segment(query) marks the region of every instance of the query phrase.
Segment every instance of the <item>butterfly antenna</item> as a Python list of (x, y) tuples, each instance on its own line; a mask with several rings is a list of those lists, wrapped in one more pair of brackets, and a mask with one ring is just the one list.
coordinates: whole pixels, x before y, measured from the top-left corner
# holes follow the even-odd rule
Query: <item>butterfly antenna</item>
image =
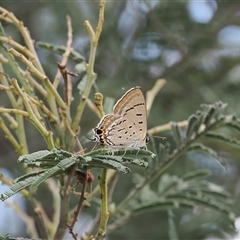
[(93, 142), (95, 142), (95, 139), (94, 138), (92, 139), (86, 136), (87, 139)]
[(91, 151), (95, 150), (98, 146), (99, 145), (98, 141), (94, 146)]
[(154, 136), (152, 134), (152, 137), (161, 139), (162, 140), (166, 140), (166, 137)]
[(86, 136), (86, 138), (92, 142), (96, 142), (96, 144), (94, 146), (91, 151), (95, 150), (99, 144), (98, 141), (97, 143), (94, 137), (93, 139), (92, 139)]

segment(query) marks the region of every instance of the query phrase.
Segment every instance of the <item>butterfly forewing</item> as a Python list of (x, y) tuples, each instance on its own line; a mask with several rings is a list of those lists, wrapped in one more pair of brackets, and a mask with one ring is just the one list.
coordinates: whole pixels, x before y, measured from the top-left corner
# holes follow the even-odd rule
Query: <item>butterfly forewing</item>
[(126, 92), (121, 99), (119, 99), (115, 106), (113, 110), (115, 114), (118, 114), (128, 121), (129, 125), (128, 127), (129, 129), (133, 129), (137, 131), (137, 135), (141, 141), (142, 140), (145, 139), (147, 131), (147, 123), (146, 108), (144, 96), (141, 88), (139, 87), (135, 87)]

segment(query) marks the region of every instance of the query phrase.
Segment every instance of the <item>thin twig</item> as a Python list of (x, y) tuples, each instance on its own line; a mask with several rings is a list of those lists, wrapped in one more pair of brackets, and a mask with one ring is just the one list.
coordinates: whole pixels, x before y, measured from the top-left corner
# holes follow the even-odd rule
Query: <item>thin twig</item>
[(108, 226), (108, 233), (110, 233), (119, 228), (131, 218), (131, 213), (128, 213), (119, 218), (118, 219)]
[(19, 21), (14, 14), (1, 7), (0, 8), (0, 14), (2, 11), (2, 15), (1, 18), (8, 22), (9, 22), (15, 25), (18, 30), (19, 30), (27, 46), (30, 51), (34, 56), (34, 64), (39, 71), (43, 74), (44, 74), (44, 71), (36, 53), (33, 43), (34, 41), (32, 40), (28, 30), (23, 24), (23, 22)]
[[(86, 201), (87, 206), (89, 203), (90, 205), (90, 203), (95, 197), (99, 195), (100, 189), (98, 184), (88, 195)], [(108, 169), (107, 176), (107, 181), (108, 183), (111, 182), (115, 175), (115, 172), (117, 171), (110, 169)], [(69, 215), (73, 215), (73, 213), (75, 209), (71, 209), (69, 213)]]
[(13, 146), (18, 155), (22, 155), (24, 153), (23, 150), (22, 146), (20, 144), (9, 130), (8, 127), (7, 127), (1, 117), (0, 119), (0, 127), (3, 131), (5, 134), (5, 136), (8, 140)]
[(19, 70), (26, 79), (29, 80), (29, 81), (31, 85), (32, 86), (41, 93), (44, 98), (47, 98), (47, 92), (43, 87), (43, 86), (36, 81), (32, 76), (28, 70), (25, 71), (20, 68), (19, 69)]
[[(20, 150), (20, 155), (27, 154), (28, 152), (28, 148), (25, 129), (23, 116), (19, 114), (15, 114), (15, 117), (18, 124), (18, 126), (15, 130), (16, 136), (17, 134), (18, 141), (21, 147), (21, 149), (17, 149), (15, 150), (19, 153)], [(23, 107), (22, 104), (17, 101), (15, 95), (10, 91), (6, 91), (6, 93), (8, 97), (13, 109), (22, 109), (23, 111)], [(3, 74), (5, 76), (4, 78), (0, 77), (1, 82), (6, 86), (10, 86), (8, 85), (11, 84), (11, 80), (9, 76), (8, 75), (3, 73), (3, 71), (2, 64), (0, 67), (1, 75)], [(8, 53), (9, 52), (5, 52), (5, 49), (0, 47), (7, 55), (9, 62), (10, 60), (10, 65), (15, 69), (16, 66), (13, 64), (12, 59)], [(16, 75), (20, 75), (22, 74), (18, 74)]]
[(72, 180), (76, 170), (78, 166), (78, 164), (75, 164), (72, 168), (70, 173), (68, 174), (67, 179), (64, 183), (64, 180), (62, 183), (62, 188), (63, 188), (60, 194), (61, 195), (60, 210), (60, 216), (58, 225), (57, 230), (54, 236), (54, 239), (62, 239), (65, 233), (67, 225), (68, 214), (69, 200), (70, 193), (69, 188), (69, 186)]
[(24, 53), (30, 60), (30, 61), (34, 62), (35, 58), (35, 55), (25, 47), (20, 44), (16, 42), (10, 37), (8, 37), (0, 36), (0, 42), (2, 42), (12, 46), (13, 47)]
[(48, 118), (49, 118), (50, 122), (56, 123), (57, 121), (57, 117), (53, 115), (53, 113), (47, 108), (43, 102), (43, 101), (40, 100), (38, 101), (35, 99), (29, 96), (28, 95), (29, 100), (34, 104), (39, 107)]
[(8, 113), (3, 113), (3, 116), (8, 120), (10, 128), (12, 129), (16, 129), (18, 126), (18, 124), (14, 117), (12, 116)]
[(68, 132), (75, 140), (80, 151), (83, 151), (83, 148), (78, 138), (78, 134), (79, 130), (76, 135), (75, 133), (74, 133), (67, 118), (64, 116), (63, 112), (60, 111), (61, 116), (63, 120), (64, 125), (66, 128)]
[(86, 98), (88, 98), (91, 88), (96, 78), (96, 74), (94, 71), (94, 65), (97, 47), (97, 45), (102, 29), (102, 27), (104, 19), (104, 10), (106, 1), (105, 0), (101, 0), (100, 4), (99, 19), (98, 24), (96, 29), (96, 33), (95, 34), (89, 22), (87, 20), (84, 24), (89, 33), (91, 42), (91, 46), (90, 53), (89, 62), (86, 67), (87, 71), (87, 78), (85, 88), (81, 99), (77, 109), (77, 113), (73, 122), (72, 127), (73, 131), (75, 132), (78, 128), (86, 103)]
[(0, 113), (8, 113), (15, 114), (19, 114), (25, 117), (29, 118), (29, 116), (30, 116), (28, 112), (16, 109), (9, 109), (1, 107), (0, 108)]
[(24, 222), (26, 226), (27, 231), (30, 236), (30, 237), (35, 239), (39, 238), (39, 236), (37, 232), (36, 226), (33, 218), (26, 214), (26, 212), (22, 210), (20, 206), (15, 202), (10, 202), (6, 201), (6, 205), (10, 206)]
[(64, 80), (64, 88), (65, 101), (67, 105), (70, 105), (72, 98), (72, 84), (71, 80), (69, 76), (77, 77), (78, 75), (74, 73), (69, 71), (66, 69), (66, 65), (63, 65), (59, 63), (57, 63), (59, 69), (61, 74), (62, 74), (62, 76)]
[[(162, 132), (171, 130), (171, 125), (172, 124), (169, 123), (159, 126), (154, 127), (148, 130), (148, 133), (151, 135), (153, 135), (159, 132)], [(181, 122), (179, 122), (177, 123), (179, 127), (186, 127), (188, 123), (188, 122), (189, 121), (185, 120)]]
[[(67, 21), (68, 33), (68, 39), (66, 45), (66, 49), (63, 55), (62, 61), (61, 61), (60, 65), (65, 66), (66, 66), (68, 59), (72, 49), (71, 44), (72, 46), (72, 25), (70, 16), (67, 15), (66, 17)], [(55, 89), (57, 88), (60, 81), (61, 74), (62, 73), (58, 70), (54, 80), (53, 83), (53, 85)]]
[(28, 118), (34, 125), (37, 128), (44, 138), (47, 144), (49, 149), (50, 149), (54, 148), (54, 144), (52, 136), (52, 133), (49, 131), (47, 131), (40, 121), (36, 116), (34, 113), (32, 108), (30, 104), (26, 93), (21, 90), (18, 84), (16, 79), (12, 79), (11, 82), (12, 84), (18, 92), (20, 97), (21, 97), (29, 115)]
[[(36, 215), (35, 214), (36, 218), (36, 222), (39, 229), (40, 237), (40, 238), (47, 239), (48, 239), (48, 235), (46, 227), (46, 222), (44, 221), (42, 211), (44, 211), (43, 209), (39, 207), (40, 206), (36, 204), (36, 206), (33, 206), (34, 211)], [(36, 203), (36, 201), (31, 202), (34, 203)]]
[(82, 183), (82, 189), (81, 194), (77, 207), (76, 211), (74, 213), (74, 217), (71, 223), (68, 227), (69, 228), (69, 232), (73, 237), (73, 238), (77, 240), (77, 234), (73, 232), (73, 230), (74, 226), (77, 221), (78, 217), (83, 205), (83, 202), (86, 200), (85, 195), (86, 188), (87, 182), (87, 170), (85, 173), (85, 177), (83, 182)]
[(29, 72), (33, 74), (39, 78), (55, 98), (59, 105), (62, 109), (66, 109), (66, 105), (58, 93), (55, 89), (50, 81), (47, 77), (47, 76), (43, 74), (35, 68), (33, 64), (28, 60), (27, 60), (25, 56), (18, 52), (14, 49), (10, 48), (12, 49), (9, 49), (9, 52), (20, 59), (20, 60), (28, 66), (29, 70)]
[(54, 235), (56, 232), (58, 224), (60, 217), (60, 203), (61, 201), (59, 193), (59, 188), (56, 181), (55, 180), (50, 178), (46, 182), (51, 194), (52, 194), (53, 200), (52, 204), (53, 208), (52, 222), (52, 226), (53, 226), (49, 232), (49, 239), (54, 239)]
[[(36, 105), (49, 117), (51, 122), (57, 122), (57, 117), (55, 117), (51, 111), (44, 105), (43, 101), (38, 101), (34, 98), (30, 96), (28, 96), (30, 100), (31, 101)], [(19, 95), (18, 91), (16, 91), (16, 90), (13, 86), (9, 86), (1, 85), (0, 83), (0, 90), (10, 91), (15, 94)], [(11, 80), (7, 75), (3, 74), (7, 77), (8, 77), (10, 82), (11, 82)], [(15, 100), (13, 97), (14, 96), (8, 96), (14, 99)], [(46, 98), (46, 94), (44, 94), (45, 96)], [(16, 109), (16, 108), (17, 107), (13, 108)], [(19, 114), (19, 112), (16, 113)]]

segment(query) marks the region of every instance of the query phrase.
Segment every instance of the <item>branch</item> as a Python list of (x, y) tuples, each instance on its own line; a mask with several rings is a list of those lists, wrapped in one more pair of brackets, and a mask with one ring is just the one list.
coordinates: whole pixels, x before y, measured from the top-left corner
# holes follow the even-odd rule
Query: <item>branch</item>
[[(64, 66), (66, 65), (70, 54), (72, 50), (72, 46), (71, 48), (72, 42), (72, 28), (71, 19), (68, 15), (66, 18), (67, 18), (68, 35), (68, 40), (67, 40), (65, 52), (64, 52), (62, 60), (60, 64), (60, 65)], [(58, 69), (57, 73), (53, 82), (54, 89), (55, 88), (57, 88), (60, 81), (61, 73), (59, 69)]]
[(58, 93), (55, 89), (50, 81), (47, 77), (47, 76), (43, 74), (39, 71), (34, 66), (30, 61), (26, 59), (26, 57), (18, 52), (14, 49), (10, 48), (12, 49), (9, 49), (9, 52), (20, 59), (20, 60), (28, 66), (29, 70), (29, 72), (33, 74), (39, 78), (47, 88), (50, 92), (51, 94), (49, 95), (53, 95), (55, 98), (57, 102), (62, 109), (66, 109), (67, 107), (66, 105)]
[(79, 123), (81, 119), (86, 103), (86, 98), (88, 98), (91, 88), (95, 80), (97, 75), (94, 71), (94, 64), (97, 47), (97, 45), (102, 29), (103, 22), (104, 18), (104, 10), (106, 1), (105, 0), (101, 0), (100, 4), (100, 8), (98, 25), (96, 29), (96, 33), (95, 34), (89, 22), (87, 20), (84, 24), (88, 31), (90, 36), (91, 46), (90, 54), (89, 58), (89, 62), (86, 67), (87, 72), (87, 76), (86, 85), (81, 99), (77, 109), (77, 113), (73, 122), (72, 127), (72, 128), (75, 133), (78, 129)]
[(85, 176), (85, 177), (82, 183), (82, 189), (80, 198), (78, 204), (76, 211), (74, 213), (74, 217), (71, 224), (67, 227), (69, 227), (69, 232), (73, 237), (76, 240), (77, 240), (77, 233), (76, 235), (73, 231), (74, 226), (77, 221), (78, 217), (83, 205), (83, 202), (86, 200), (85, 195), (86, 188), (87, 182), (87, 171), (86, 169)]
[(97, 237), (95, 238), (99, 240), (100, 240), (104, 239), (107, 230), (106, 230), (109, 217), (108, 206), (107, 181), (106, 182), (107, 174), (107, 169), (103, 169), (102, 172), (101, 176), (99, 176), (98, 180), (100, 189), (101, 203), (101, 217), (100, 224)]
[(34, 113), (30, 104), (26, 93), (21, 90), (18, 84), (16, 79), (12, 79), (11, 82), (12, 84), (18, 92), (20, 97), (21, 97), (29, 115), (28, 117), (29, 121), (31, 121), (41, 134), (44, 138), (47, 144), (49, 149), (55, 148), (54, 147), (54, 145), (52, 137), (52, 132), (46, 130), (41, 123)]
[(24, 28), (23, 22), (19, 21), (15, 16), (14, 14), (1, 7), (0, 8), (0, 13), (2, 13), (2, 15), (0, 17), (1, 18), (10, 23), (14, 24), (15, 26), (20, 32), (27, 46), (30, 51), (34, 56), (35, 61), (35, 65), (39, 71), (43, 74), (44, 74), (44, 71), (36, 53), (33, 43), (34, 42), (31, 38), (28, 30), (25, 26)]

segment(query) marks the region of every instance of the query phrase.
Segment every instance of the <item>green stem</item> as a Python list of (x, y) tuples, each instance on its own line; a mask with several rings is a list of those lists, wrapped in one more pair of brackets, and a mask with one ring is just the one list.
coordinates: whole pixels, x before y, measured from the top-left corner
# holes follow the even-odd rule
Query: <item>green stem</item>
[[(53, 86), (49, 79), (33, 65), (33, 63), (28, 60), (25, 56), (14, 49), (10, 48), (9, 51), (10, 53), (21, 60), (27, 67), (28, 65), (28, 71), (32, 74), (39, 78), (43, 83), (47, 91), (47, 100), (51, 110), (54, 115), (55, 117), (56, 115), (56, 119), (60, 119), (59, 118), (57, 103), (63, 111), (67, 109), (67, 106), (59, 94)], [(61, 130), (58, 123), (57, 125), (56, 123), (56, 127), (59, 133)]]
[[(21, 83), (25, 91), (30, 95), (32, 94), (32, 89), (31, 87), (26, 80), (23, 75), (19, 70), (19, 66), (18, 64), (13, 57), (6, 48), (3, 44), (4, 43), (0, 42), (0, 52), (7, 58), (8, 62), (8, 63), (11, 67), (11, 68), (16, 75), (17, 78)], [(4, 34), (3, 30), (0, 25), (0, 35), (2, 35)], [(1, 6), (0, 8), (1, 10)]]
[(98, 233), (97, 239), (104, 239), (104, 238), (106, 234), (106, 230), (109, 217), (108, 206), (107, 188), (107, 169), (103, 169), (102, 172), (101, 176), (99, 176), (99, 182), (101, 198), (101, 219), (99, 228)]
[(21, 97), (26, 108), (28, 113), (29, 113), (29, 121), (31, 121), (38, 130), (41, 133), (45, 140), (47, 144), (49, 149), (55, 148), (54, 147), (54, 145), (52, 137), (52, 132), (46, 130), (39, 120), (37, 118), (33, 111), (29, 102), (29, 100), (26, 93), (21, 90), (17, 82), (18, 81), (14, 79), (10, 81), (12, 82), (12, 84), (18, 92), (19, 96)]
[(59, 221), (56, 232), (53, 239), (63, 239), (63, 237), (66, 231), (68, 218), (69, 213), (68, 213), (70, 194), (69, 187), (74, 176), (76, 170), (78, 166), (76, 163), (75, 165), (72, 169), (65, 182), (63, 181), (61, 185), (62, 185), (62, 189), (60, 193), (61, 198), (60, 205)]
[(94, 66), (95, 58), (98, 42), (102, 29), (102, 27), (104, 19), (104, 10), (106, 2), (105, 0), (101, 0), (100, 5), (99, 18), (98, 25), (96, 29), (96, 33), (95, 34), (89, 22), (87, 21), (86, 20), (84, 24), (89, 33), (91, 41), (91, 45), (90, 52), (89, 62), (86, 66), (87, 74), (87, 79), (85, 88), (81, 99), (77, 109), (77, 113), (73, 122), (72, 126), (73, 132), (77, 132), (79, 124), (80, 121), (86, 104), (86, 99), (89, 95), (92, 86), (95, 80), (97, 75), (94, 71)]
[(38, 77), (43, 83), (45, 85), (50, 96), (54, 96), (57, 102), (61, 108), (65, 110), (67, 107), (65, 103), (59, 94), (53, 86), (49, 79), (45, 75), (38, 71), (38, 70), (24, 55), (16, 51), (16, 50), (12, 48), (8, 50), (10, 51), (9, 52), (20, 59), (23, 63), (25, 63), (28, 67), (29, 72)]
[[(15, 112), (16, 120), (18, 124), (18, 126), (15, 131), (18, 139), (18, 142), (16, 141), (14, 137), (11, 137), (12, 135), (8, 128), (2, 124), (3, 129), (9, 138), (9, 140), (13, 145), (15, 147), (16, 151), (19, 155), (27, 154), (28, 152), (28, 147), (26, 139), (24, 124), (23, 119), (23, 115), (21, 115)], [(10, 101), (12, 106), (15, 110), (19, 109), (19, 106), (15, 98), (14, 94), (10, 91), (6, 91), (6, 93)], [(1, 80), (1, 81), (5, 86), (9, 86), (9, 83), (4, 76)], [(2, 65), (0, 69), (2, 73), (3, 71)]]
[(28, 30), (23, 24), (23, 22), (18, 20), (12, 12), (9, 12), (5, 9), (1, 7), (0, 8), (0, 12), (4, 15), (6, 19), (8, 18), (10, 19), (12, 24), (14, 24), (21, 34), (25, 42), (25, 43), (30, 51), (34, 56), (34, 57), (32, 60), (35, 64), (39, 71), (41, 71), (43, 74), (44, 72), (42, 66), (39, 60), (34, 47), (34, 42), (31, 38), (30, 34)]
[(12, 134), (9, 130), (9, 128), (7, 127), (1, 117), (0, 120), (0, 127), (3, 131), (5, 134), (5, 136), (8, 140), (13, 146), (15, 149), (15, 150), (19, 156), (23, 154), (21, 145), (20, 145)]

